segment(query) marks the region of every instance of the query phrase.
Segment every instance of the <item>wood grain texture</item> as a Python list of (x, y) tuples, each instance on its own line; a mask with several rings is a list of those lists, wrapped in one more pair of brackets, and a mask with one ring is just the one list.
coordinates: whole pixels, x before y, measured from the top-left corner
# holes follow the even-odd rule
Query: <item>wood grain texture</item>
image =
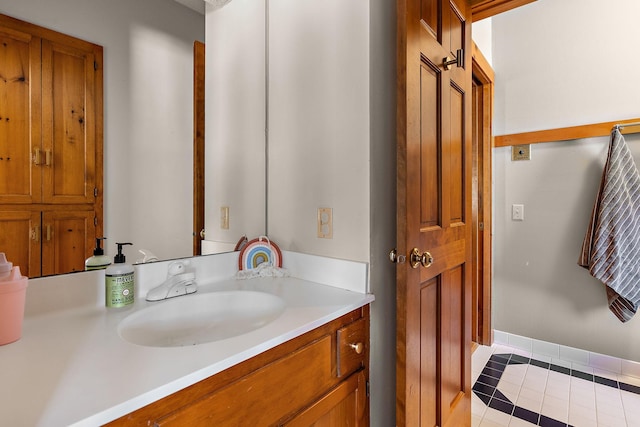
[[(503, 147), (515, 145), (532, 144), (550, 142), (564, 141), (603, 136), (609, 136), (614, 125), (627, 123), (640, 122), (640, 118), (634, 118), (622, 120), (605, 122), (568, 127), (511, 134), (496, 136), (494, 140), (495, 147)], [(638, 132), (640, 128), (636, 126), (623, 129), (622, 133)]]
[(472, 19), (475, 22), (507, 11), (536, 1), (537, 0), (471, 0)]
[(5, 27), (0, 19), (0, 203), (19, 203), (24, 204), (41, 202), (41, 167), (33, 164), (32, 159), (37, 150), (41, 150), (41, 74), (40, 59), (41, 39), (17, 28)]
[(194, 153), (193, 158), (193, 198), (194, 202), (193, 211), (193, 255), (200, 255), (202, 238), (199, 232), (205, 228), (205, 109), (205, 44), (196, 40), (194, 44), (193, 56), (194, 54), (194, 98), (193, 149)]
[(472, 54), (472, 71), (474, 83), (474, 167), (474, 187), (478, 189), (473, 198), (476, 204), (474, 207), (475, 215), (473, 234), (475, 238), (473, 245), (474, 249), (473, 290), (474, 294), (472, 315), (474, 325), (472, 335), (473, 340), (484, 345), (492, 345), (491, 305), (492, 255), (492, 184), (493, 141), (492, 128), (494, 89), (494, 70), (474, 43)]
[(21, 274), (28, 277), (41, 276), (40, 226), (41, 220), (41, 214), (39, 211), (21, 210), (4, 210), (0, 207), (0, 251), (5, 252), (6, 258), (13, 263), (14, 266), (19, 266)]
[[(397, 426), (470, 426), (471, 238), (472, 207), (471, 202), (471, 159), (472, 137), (471, 114), (471, 66), (470, 11), (467, 1), (417, 0), (397, 0), (398, 55), (397, 88), (398, 112), (397, 222), (398, 250), (403, 254), (410, 254), (413, 247), (420, 253), (429, 250), (434, 260), (429, 267), (412, 268), (409, 262), (397, 265), (396, 422)], [(460, 54), (459, 48), (464, 56), (464, 66), (445, 69), (442, 59)], [(426, 21), (433, 19), (434, 1), (437, 9), (437, 25)]]
[[(29, 277), (78, 271), (84, 269), (84, 260), (91, 255), (95, 236), (103, 233), (103, 50), (100, 46), (0, 14), (0, 75), (4, 81), (0, 81), (0, 147), (0, 211), (22, 211), (22, 215), (39, 218), (29, 234), (19, 233), (11, 248), (26, 267)], [(31, 239), (29, 244), (21, 239)], [(38, 248), (32, 247), (37, 240)]]

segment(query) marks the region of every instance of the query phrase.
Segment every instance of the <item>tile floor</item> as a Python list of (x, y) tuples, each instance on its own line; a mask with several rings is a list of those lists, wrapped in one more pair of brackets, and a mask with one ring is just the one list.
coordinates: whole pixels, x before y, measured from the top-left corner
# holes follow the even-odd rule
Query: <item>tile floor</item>
[(524, 427), (538, 425), (544, 427), (568, 426), (575, 427), (640, 427), (640, 379), (557, 360), (529, 354), (516, 348), (496, 345), (490, 347), (481, 346), (474, 352), (472, 362), (472, 427)]

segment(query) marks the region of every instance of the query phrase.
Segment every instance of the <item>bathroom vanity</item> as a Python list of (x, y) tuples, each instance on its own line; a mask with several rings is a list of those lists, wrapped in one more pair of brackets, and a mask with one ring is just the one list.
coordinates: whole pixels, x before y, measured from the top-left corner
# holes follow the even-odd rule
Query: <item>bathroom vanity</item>
[(265, 352), (114, 421), (108, 426), (184, 426), (212, 426), (281, 426), (338, 425), (368, 426), (368, 351), (369, 309), (367, 305)]
[[(217, 425), (221, 426), (310, 425), (316, 422), (349, 421), (349, 425), (368, 425), (369, 304), (375, 299), (367, 290), (367, 265), (283, 251), (284, 265), (292, 274), (283, 278), (263, 277), (239, 281), (233, 277), (238, 264), (237, 253), (192, 258), (199, 290), (194, 294), (157, 302), (145, 301), (146, 292), (166, 278), (168, 262), (136, 266), (136, 303), (130, 308), (115, 310), (104, 308), (104, 270), (29, 280), (27, 306), (22, 337), (19, 341), (0, 347), (0, 398), (3, 402), (0, 424), (37, 426), (156, 425)], [(209, 301), (210, 295), (226, 293), (241, 295), (245, 293), (267, 293), (284, 301), (284, 308), (277, 318), (255, 329), (212, 341), (200, 341), (193, 345), (152, 343), (145, 346), (123, 338), (122, 329), (129, 319), (150, 309), (161, 310), (179, 301)], [(184, 310), (187, 319), (191, 310)]]

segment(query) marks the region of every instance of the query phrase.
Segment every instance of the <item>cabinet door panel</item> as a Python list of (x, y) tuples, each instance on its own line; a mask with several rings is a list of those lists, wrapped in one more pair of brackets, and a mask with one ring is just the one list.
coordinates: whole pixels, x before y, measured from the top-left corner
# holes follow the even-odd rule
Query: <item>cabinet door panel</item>
[(30, 277), (36, 277), (40, 275), (40, 212), (22, 211), (0, 211), (0, 252), (6, 253), (6, 258), (16, 266), (19, 266), (22, 275)]
[(15, 203), (26, 204), (40, 201), (40, 175), (41, 167), (34, 164), (32, 157), (41, 147), (40, 78), (40, 39), (19, 31), (3, 27), (0, 20), (0, 203)]
[(42, 275), (60, 274), (84, 270), (84, 262), (92, 253), (92, 248), (95, 241), (94, 211), (54, 211), (43, 213), (42, 226)]
[(42, 44), (43, 126), (43, 146), (47, 155), (43, 174), (43, 203), (93, 203), (96, 181), (95, 146), (95, 103), (94, 98), (95, 84), (94, 53), (44, 40)]
[(284, 427), (355, 427), (367, 425), (366, 412), (366, 383), (364, 371), (360, 371), (341, 383), (334, 389), (296, 417), (284, 424)]

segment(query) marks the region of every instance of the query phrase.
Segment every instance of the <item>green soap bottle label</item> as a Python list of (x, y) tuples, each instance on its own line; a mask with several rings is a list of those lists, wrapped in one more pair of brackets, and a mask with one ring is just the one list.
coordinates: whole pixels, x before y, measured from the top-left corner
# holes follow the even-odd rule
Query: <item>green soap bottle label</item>
[(134, 301), (134, 274), (133, 272), (120, 275), (106, 275), (106, 306), (117, 308), (132, 304)]

